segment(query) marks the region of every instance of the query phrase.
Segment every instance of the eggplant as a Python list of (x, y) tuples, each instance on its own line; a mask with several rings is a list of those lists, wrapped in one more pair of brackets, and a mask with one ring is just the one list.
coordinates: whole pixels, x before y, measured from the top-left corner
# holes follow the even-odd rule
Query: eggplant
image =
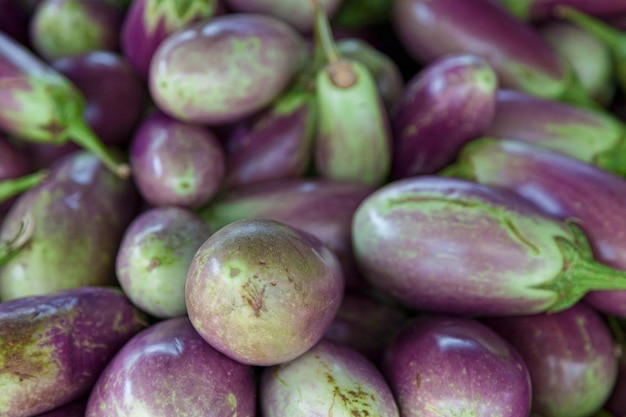
[(496, 111), (492, 122), (484, 132), (482, 136), (522, 141), (561, 152), (586, 162), (621, 175), (626, 175), (626, 143), (624, 125), (615, 116), (602, 111), (581, 108), (554, 101), (535, 97), (515, 90), (499, 90), (496, 99)]
[(28, 417), (57, 408), (88, 394), (108, 362), (127, 341), (144, 327), (144, 318), (119, 289), (99, 287), (82, 287), (57, 292), (53, 294), (23, 298), (0, 303), (0, 338), (3, 342), (0, 346), (0, 385), (4, 394), (0, 397), (0, 417)]
[(210, 19), (218, 13), (219, 0), (194, 0), (185, 2), (168, 0), (133, 0), (124, 18), (120, 35), (120, 46), (124, 55), (142, 78), (147, 79), (151, 60), (160, 43), (170, 35), (196, 22)]
[(487, 315), (502, 316), (530, 314), (548, 311), (554, 312), (569, 308), (592, 290), (626, 290), (626, 272), (614, 269), (594, 260), (588, 239), (575, 222), (568, 222), (550, 215), (531, 202), (510, 191), (464, 179), (435, 176), (420, 176), (393, 182), (379, 189), (365, 199), (354, 214), (352, 232), (354, 255), (365, 278), (371, 285), (412, 309), (473, 316)]
[(250, 219), (233, 222), (212, 234), (196, 252), (189, 267), (185, 290), (185, 296), (189, 319), (202, 338), (217, 350), (240, 363), (261, 366), (269, 366), (290, 361), (301, 355), (319, 342), (339, 309), (345, 287), (344, 276), (337, 258), (320, 240), (308, 233), (276, 221), (263, 219)]
[(467, 142), (482, 135), (486, 128), (491, 124), (496, 108), (496, 92), (498, 88), (497, 76), (486, 60), (476, 55), (454, 54), (436, 60), (428, 64), (409, 81), (391, 117), (394, 141), (394, 155), (391, 176), (396, 179), (425, 174), (433, 174), (454, 160), (461, 147)]
[[(249, 116), (267, 106), (291, 84), (297, 72), (302, 69), (307, 52), (303, 37), (292, 27), (279, 19), (267, 15), (235, 13), (220, 16), (193, 24), (171, 35), (159, 45), (151, 61), (149, 75), (149, 87), (151, 95), (156, 104), (163, 112), (182, 121), (200, 124), (218, 124), (234, 122)], [(197, 59), (198, 56), (211, 56), (211, 60)]]
[(137, 216), (126, 229), (117, 253), (116, 262), (116, 275), (119, 283), (125, 293), (135, 305), (152, 316), (159, 318), (168, 318), (186, 315), (185, 292), (185, 284), (188, 268), (195, 253), (211, 234), (209, 226), (191, 211), (180, 207), (159, 207), (148, 209)]
[(124, 16), (124, 9), (118, 7), (103, 0), (42, 0), (36, 8), (29, 25), (30, 39), (33, 48), (39, 55), (49, 62), (59, 58), (96, 51), (117, 51), (119, 47), (119, 36)]
[(544, 313), (524, 316), (487, 318), (482, 321), (511, 343), (524, 360), (530, 374), (532, 390), (532, 410), (544, 417), (583, 417), (590, 416), (601, 409), (611, 393), (616, 380), (618, 369), (617, 348), (610, 331), (600, 314), (580, 302), (568, 309), (554, 314)]
[(37, 57), (28, 49), (6, 35), (0, 33), (0, 95), (0, 130), (25, 141), (60, 145), (72, 141), (97, 155), (106, 166), (122, 178), (130, 176), (129, 164), (119, 162), (113, 154), (95, 135), (83, 119), (85, 100), (79, 90), (65, 77)]
[(256, 396), (254, 375), (252, 367), (238, 363), (216, 351), (199, 336), (185, 316), (161, 321), (152, 325), (129, 340), (108, 364), (95, 385), (89, 398), (85, 417), (118, 417), (134, 415), (157, 417), (185, 416), (194, 417), (220, 417), (225, 416), (254, 417)]
[(133, 178), (143, 199), (154, 206), (167, 206), (172, 205), (189, 208), (195, 208), (207, 204), (219, 190), (224, 180), (226, 159), (222, 145), (211, 131), (201, 126), (179, 121), (159, 111), (155, 111), (141, 121), (130, 142), (130, 164), (134, 173)]
[(375, 365), (353, 349), (327, 340), (322, 340), (304, 354), (289, 362), (274, 366), (263, 368), (259, 385), (260, 407), (263, 417), (281, 417), (301, 415), (314, 416), (359, 416), (400, 417), (399, 411), (390, 388)]
[(453, 0), (399, 0), (394, 3), (392, 14), (392, 25), (396, 34), (411, 55), (420, 62), (429, 62), (444, 55), (454, 53), (467, 53), (482, 56), (494, 67), (501, 87), (518, 90), (542, 97), (570, 102), (586, 106), (596, 106), (586, 95), (573, 70), (540, 35), (537, 30), (513, 16), (503, 6), (492, 0), (467, 0), (460, 2)]
[[(626, 237), (621, 233), (615, 233), (625, 227), (626, 180), (598, 168), (559, 153), (520, 142), (485, 138), (471, 143), (462, 151), (458, 161), (443, 171), (441, 175), (449, 175), (509, 190), (534, 204), (546, 213), (562, 219), (571, 219), (586, 235), (594, 257), (597, 261), (617, 269), (626, 270)], [(588, 294), (585, 300), (601, 311), (626, 318), (626, 291), (601, 291)]]
[(84, 115), (84, 119), (104, 144), (111, 146), (121, 146), (126, 147), (148, 106), (148, 97), (147, 90), (139, 76), (124, 57), (115, 52), (103, 51), (97, 51), (58, 59), (51, 63), (52, 67), (71, 81), (81, 92), (85, 96), (86, 104)]
[(619, 369), (616, 383), (610, 396), (605, 403), (605, 409), (609, 411), (614, 416), (621, 416), (626, 414), (626, 355), (622, 355), (619, 362)]
[(471, 318), (439, 315), (416, 317), (396, 334), (386, 350), (381, 369), (388, 382), (397, 401), (402, 417), (468, 416), (485, 417), (526, 417), (530, 414), (531, 398), (531, 382), (528, 369), (520, 355), (513, 346), (487, 326)]

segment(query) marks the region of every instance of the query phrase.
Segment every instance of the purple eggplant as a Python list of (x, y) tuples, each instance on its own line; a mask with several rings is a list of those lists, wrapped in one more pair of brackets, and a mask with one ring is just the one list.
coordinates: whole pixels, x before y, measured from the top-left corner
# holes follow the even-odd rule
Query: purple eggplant
[(395, 337), (387, 348), (381, 368), (396, 398), (402, 417), (470, 416), (475, 417), (526, 417), (530, 414), (531, 398), (531, 383), (528, 370), (520, 354), (504, 339), (484, 324), (470, 318), (439, 316), (418, 317), (403, 328)]
[(303, 176), (311, 165), (312, 155), (312, 146), (316, 125), (316, 103), (313, 93), (294, 88), (281, 96), (266, 110), (250, 121), (242, 122), (225, 143), (226, 157), (226, 176), (224, 183), (227, 188), (255, 182)]
[(338, 312), (334, 320), (325, 332), (324, 339), (332, 341), (350, 347), (378, 365), (387, 344), (402, 326), (407, 323), (410, 317), (408, 313), (398, 307), (366, 293), (349, 292), (345, 294)]
[(375, 188), (364, 184), (326, 180), (317, 178), (294, 178), (254, 183), (226, 190), (199, 211), (199, 215), (208, 222), (212, 230), (217, 230), (236, 220), (255, 218), (264, 218), (279, 221), (312, 234), (324, 242), (340, 259), (347, 281), (347, 288), (358, 288), (363, 286), (362, 280), (352, 278), (358, 277), (352, 254), (351, 241), (351, 219), (358, 206)]
[(583, 304), (579, 303), (566, 310), (552, 314), (545, 313), (525, 316), (490, 318), (483, 320), (487, 325), (511, 343), (524, 360), (530, 374), (532, 389), (532, 409), (544, 417), (587, 417), (600, 409), (609, 396), (615, 383), (618, 369), (617, 351), (610, 330), (599, 314)]
[[(626, 180), (598, 168), (559, 153), (520, 142), (485, 138), (471, 143), (462, 151), (457, 163), (448, 167), (443, 173), (488, 185), (507, 189), (530, 201), (549, 214), (562, 219), (574, 219), (575, 224), (586, 234), (595, 260), (617, 269), (626, 270), (626, 236), (616, 232), (626, 227)], [(586, 300), (599, 310), (626, 318), (626, 291), (601, 291), (588, 294)]]
[(602, 111), (581, 108), (550, 100), (543, 99), (513, 90), (500, 90), (497, 94), (496, 109), (493, 121), (484, 132), (484, 136), (521, 141), (558, 151), (583, 161), (622, 175), (626, 175), (626, 141), (623, 124), (614, 116)]
[(89, 285), (111, 285), (115, 283), (114, 266), (116, 253), (124, 231), (134, 214), (137, 199), (135, 190), (130, 180), (122, 180), (109, 171), (93, 154), (81, 151), (66, 158), (50, 169), (50, 177), (42, 184), (20, 195), (9, 211), (0, 230), (0, 241), (12, 241), (19, 235), (26, 218), (31, 229), (28, 237), (0, 270), (0, 300), (6, 300), (28, 296), (48, 294), (60, 290)]
[(366, 358), (351, 348), (324, 339), (299, 357), (287, 363), (265, 368), (262, 372), (259, 386), (260, 406), (263, 417), (308, 416), (355, 416), (400, 417), (399, 411), (391, 390), (378, 369)]
[(371, 285), (413, 309), (479, 316), (483, 315), (504, 316), (558, 311), (571, 307), (590, 291), (626, 289), (626, 273), (595, 261), (584, 232), (572, 222), (561, 221), (513, 192), (463, 179), (434, 176), (420, 176), (393, 182), (379, 189), (364, 200), (354, 215), (352, 231), (354, 252), (357, 263), (365, 278)]
[(568, 22), (560, 20), (551, 20), (541, 25), (538, 29), (541, 36), (561, 55), (563, 59), (570, 63), (581, 83), (587, 95), (603, 107), (609, 104), (613, 97), (616, 89), (615, 87), (612, 58), (609, 48), (596, 37), (587, 31)]
[[(303, 38), (297, 31), (286, 23), (271, 16), (256, 14), (233, 13), (215, 17), (207, 21), (199, 22), (171, 35), (161, 43), (155, 52), (150, 67), (149, 86), (152, 97), (160, 109), (171, 116), (187, 122), (203, 124), (220, 124), (240, 120), (260, 110), (268, 105), (290, 85), (296, 74), (303, 66), (307, 51)], [(211, 60), (197, 59), (204, 56), (211, 56)]]
[(0, 384), (2, 391), (0, 398), (0, 415), (4, 417), (30, 417), (56, 408), (78, 399), (89, 392), (108, 362), (129, 339), (143, 328), (144, 319), (122, 292), (114, 288), (82, 287), (44, 296), (30, 297), (4, 302), (0, 306), (0, 356), (3, 365), (0, 369)]
[(260, 219), (247, 219), (231, 223), (211, 235), (196, 252), (189, 267), (185, 290), (188, 315), (194, 327), (211, 346), (238, 362), (252, 365), (267, 366), (288, 362), (303, 354), (320, 340), (339, 309), (345, 287), (344, 276), (336, 256), (317, 238), (306, 232), (272, 220)]
[(183, 122), (156, 111), (141, 122), (131, 141), (130, 160), (135, 182), (143, 198), (149, 203), (156, 206), (173, 205), (190, 208), (194, 208), (208, 203), (219, 190), (225, 177), (225, 154), (221, 144), (211, 131), (201, 126)]
[(455, 54), (431, 62), (408, 82), (401, 98), (395, 108), (391, 119), (394, 136), (394, 157), (391, 176), (396, 179), (425, 174), (433, 174), (454, 160), (458, 152), (465, 143), (481, 135), (493, 120), (496, 104), (497, 78), (494, 71), (487, 61), (477, 55)]
[(394, 3), (392, 14), (393, 27), (399, 38), (415, 59), (428, 62), (450, 53), (469, 53), (484, 57), (493, 66), (501, 86), (548, 98), (569, 101), (585, 105), (593, 105), (592, 101), (586, 96), (572, 69), (540, 35), (535, 29), (511, 15), (504, 7), (491, 0), (465, 0), (461, 2), (454, 0), (399, 0)]
[(124, 20), (121, 32), (121, 49), (135, 69), (142, 77), (147, 78), (152, 57), (161, 42), (170, 35), (198, 21), (211, 19), (216, 13), (218, 0), (193, 0), (184, 2), (178, 1), (144, 0), (133, 0)]
[(30, 23), (30, 40), (34, 50), (42, 57), (48, 61), (52, 61), (59, 58), (96, 51), (117, 51), (119, 47), (119, 36), (124, 16), (124, 10), (109, 3), (104, 0), (42, 0), (35, 10)]
[(97, 155), (105, 165), (121, 177), (128, 177), (130, 173), (128, 164), (119, 162), (110, 150), (106, 148), (84, 121), (84, 98), (77, 88), (67, 79), (47, 64), (38, 59), (32, 52), (0, 32), (0, 130), (26, 141), (56, 144), (58, 145), (72, 141)]
[[(239, 13), (257, 13), (271, 15), (281, 20), (286, 22), (300, 31), (300, 32), (307, 33), (312, 31), (314, 24), (314, 9), (309, 0), (302, 1), (284, 0), (224, 0), (225, 4), (232, 10)], [(335, 14), (341, 5), (343, 0), (319, 0), (319, 5), (330, 18)]]
[(556, 17), (558, 8), (565, 6), (572, 7), (593, 15), (608, 17), (622, 13), (626, 13), (626, 0), (496, 0), (508, 9), (511, 13), (520, 18), (526, 20), (543, 20)]
[(617, 380), (612, 392), (605, 404), (605, 409), (607, 410), (615, 416), (622, 416), (626, 415), (626, 355), (622, 354), (620, 359)]
[(163, 318), (182, 316), (186, 314), (185, 295), (185, 283), (189, 265), (195, 253), (211, 234), (209, 226), (191, 211), (178, 207), (161, 207), (147, 210), (138, 215), (126, 229), (116, 257), (116, 274), (120, 285), (126, 294), (134, 304), (154, 317)]
[(134, 336), (117, 354), (102, 373), (90, 395), (85, 417), (118, 417), (136, 415), (156, 417), (188, 416), (193, 417), (221, 417), (225, 416), (254, 417), (256, 396), (254, 375), (252, 367), (238, 363), (215, 350), (200, 337), (185, 316), (158, 322)]
[(128, 144), (148, 105), (148, 97), (147, 90), (140, 78), (124, 57), (113, 52), (98, 51), (59, 59), (52, 62), (53, 68), (66, 77), (79, 89), (86, 99), (86, 107), (84, 111), (84, 119), (103, 143), (108, 145), (123, 146)]

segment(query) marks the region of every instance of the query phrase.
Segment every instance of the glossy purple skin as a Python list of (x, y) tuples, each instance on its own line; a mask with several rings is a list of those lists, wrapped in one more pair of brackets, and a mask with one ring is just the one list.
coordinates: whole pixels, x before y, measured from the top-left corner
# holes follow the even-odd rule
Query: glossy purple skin
[(75, 400), (88, 393), (109, 361), (129, 339), (143, 328), (142, 319), (137, 310), (119, 289), (99, 287), (81, 287), (45, 296), (25, 298), (4, 302), (0, 306), (0, 336), (4, 343), (0, 347), (0, 355), (9, 359), (0, 373), (0, 381), (3, 387), (3, 395), (0, 399), (0, 412), (2, 416), (27, 417), (49, 411)]
[(276, 221), (264, 219), (243, 219), (229, 224), (211, 235), (194, 255), (188, 270), (185, 292), (188, 315), (194, 327), (211, 346), (238, 362), (258, 366), (270, 366), (290, 361), (301, 355), (319, 342), (338, 311), (345, 290), (345, 279), (337, 258), (321, 241), (311, 234)]
[(365, 184), (309, 178), (291, 178), (250, 184), (227, 190), (219, 195), (208, 205), (200, 210), (199, 214), (216, 230), (235, 220), (255, 217), (273, 219), (308, 232), (320, 239), (338, 256), (347, 279), (347, 288), (359, 288), (365, 286), (356, 270), (351, 247), (351, 219), (359, 204), (376, 188)]
[[(30, 39), (34, 49), (40, 56), (49, 61), (63, 57), (95, 51), (115, 51), (119, 49), (119, 36), (124, 16), (124, 10), (111, 4), (104, 0), (42, 0), (35, 10), (29, 25)], [(72, 24), (71, 34), (67, 34), (69, 24)]]
[(537, 20), (547, 19), (555, 16), (555, 9), (559, 6), (569, 6), (587, 14), (610, 17), (620, 13), (626, 13), (626, 0), (521, 0), (497, 0), (511, 8), (516, 14), (526, 19)]
[(185, 416), (192, 417), (216, 417), (229, 416), (254, 417), (256, 396), (254, 375), (252, 367), (238, 363), (216, 351), (199, 336), (186, 317), (163, 320), (152, 325), (132, 338), (117, 354), (102, 373), (90, 396), (85, 417), (113, 417), (149, 415), (155, 417)]
[(88, 396), (83, 398), (72, 402), (59, 407), (51, 411), (40, 414), (34, 417), (84, 417), (86, 409)]
[(605, 409), (612, 413), (613, 415), (618, 416), (626, 415), (626, 356), (622, 356), (619, 362), (619, 366), (617, 380), (612, 392), (609, 398), (605, 404)]
[(398, 307), (382, 301), (365, 293), (349, 292), (344, 295), (342, 303), (334, 320), (325, 332), (324, 339), (332, 341), (349, 347), (363, 355), (375, 364), (379, 364), (387, 344), (396, 333), (409, 319), (410, 315)]
[(484, 322), (514, 346), (524, 360), (531, 377), (533, 410), (542, 416), (559, 417), (582, 417), (591, 415), (600, 409), (610, 395), (617, 376), (618, 368), (617, 350), (611, 333), (600, 314), (583, 304), (579, 303), (570, 308), (553, 314), (544, 313), (526, 316), (486, 318)]
[(155, 206), (172, 205), (193, 208), (206, 204), (217, 192), (221, 186), (225, 175), (225, 153), (222, 146), (212, 132), (204, 127), (179, 121), (158, 111), (143, 120), (135, 132), (130, 147), (130, 161), (134, 180), (143, 198), (149, 203)]
[(437, 417), (443, 415), (486, 417), (498, 416), (505, 417), (526, 417), (530, 414), (531, 396), (531, 383), (528, 370), (522, 358), (514, 348), (495, 332), (483, 324), (470, 318), (438, 316), (425, 316), (416, 319), (402, 329), (387, 348), (381, 368), (394, 394), (403, 417)]
[(408, 82), (404, 91), (394, 110), (391, 120), (394, 133), (394, 158), (392, 168), (392, 177), (397, 179), (422, 174), (432, 174), (453, 161), (461, 147), (467, 142), (481, 135), (492, 121), (495, 110), (497, 83), (496, 75), (490, 65), (483, 58), (473, 55), (452, 55), (431, 62)]
[[(586, 235), (596, 260), (617, 269), (626, 270), (626, 234), (617, 231), (626, 230), (626, 217), (623, 213), (626, 206), (626, 181), (622, 178), (583, 162), (556, 152), (520, 142), (501, 140), (494, 140), (477, 145), (467, 152), (467, 156), (462, 155), (459, 163), (464, 165), (462, 176), (483, 184), (506, 188), (533, 203), (545, 212), (562, 219), (578, 219), (577, 224)], [(597, 291), (587, 294), (586, 301), (602, 312), (626, 318), (626, 291)]]
[(51, 177), (41, 185), (20, 195), (10, 209), (0, 230), (0, 241), (16, 235), (25, 215), (31, 215), (34, 226), (32, 237), (26, 242), (17, 255), (10, 259), (0, 270), (0, 299), (5, 300), (33, 295), (47, 294), (59, 290), (88, 285), (111, 285), (115, 283), (114, 268), (115, 257), (123, 232), (134, 215), (137, 198), (137, 194), (130, 180), (121, 180), (103, 166), (93, 154), (81, 151), (71, 155), (51, 169)]
[(570, 70), (564, 66), (558, 55), (536, 31), (516, 18), (496, 2), (488, 0), (468, 0), (460, 2), (456, 0), (399, 0), (394, 3), (392, 14), (392, 22), (395, 32), (410, 54), (416, 59), (427, 62), (450, 53), (470, 53), (482, 56), (491, 64), (498, 75), (501, 86), (531, 92), (538, 95), (556, 97), (564, 93), (571, 74)]
[(110, 145), (127, 145), (147, 106), (148, 100), (147, 91), (141, 79), (125, 58), (117, 53), (105, 51), (97, 51), (89, 53), (82, 54), (55, 60), (52, 64), (54, 68), (69, 79), (84, 95), (86, 102), (84, 117), (88, 124), (103, 143)]
[[(172, 13), (170, 18), (166, 12), (156, 13), (153, 17), (148, 6), (150, 2), (155, 7), (157, 0), (133, 0), (125, 16), (120, 35), (121, 50), (138, 73), (144, 78), (148, 77), (151, 59), (154, 53), (162, 41), (170, 35), (188, 25), (198, 21), (208, 19), (219, 12), (215, 8), (211, 14), (208, 8), (197, 9), (191, 14), (187, 9), (184, 19)], [(218, 2), (214, 0), (197, 0), (189, 2), (190, 5), (204, 3), (209, 4)], [(213, 7), (218, 8), (218, 4)]]
[(225, 143), (227, 167), (226, 171), (225, 186), (233, 187), (255, 182), (303, 176), (309, 167), (312, 155), (312, 143), (314, 131), (315, 111), (315, 105), (314, 98), (306, 93), (300, 93), (300, 97), (289, 97), (285, 100), (298, 100), (295, 104), (285, 103), (289, 106), (282, 110), (280, 101), (262, 113), (252, 121), (242, 123), (239, 128), (235, 130)]
[(349, 416), (399, 417), (398, 408), (392, 393), (383, 376), (373, 363), (352, 348), (327, 340), (322, 340), (304, 354), (288, 363), (263, 369), (259, 384), (260, 406), (263, 417), (303, 416), (312, 417), (323, 417), (336, 415)]

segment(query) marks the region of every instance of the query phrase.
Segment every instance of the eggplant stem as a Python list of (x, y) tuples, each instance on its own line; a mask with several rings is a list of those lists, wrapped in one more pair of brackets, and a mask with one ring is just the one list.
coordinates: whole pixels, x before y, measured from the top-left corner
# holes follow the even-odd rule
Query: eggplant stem
[(329, 21), (323, 9), (317, 0), (310, 0), (315, 12), (314, 28), (316, 37), (316, 41), (321, 47), (329, 63), (333, 63), (339, 61), (341, 58), (338, 47), (334, 41)]
[(0, 181), (0, 203), (4, 202), (9, 199), (40, 184), (45, 179), (49, 176), (49, 172), (46, 170), (42, 170), (20, 177), (7, 179)]

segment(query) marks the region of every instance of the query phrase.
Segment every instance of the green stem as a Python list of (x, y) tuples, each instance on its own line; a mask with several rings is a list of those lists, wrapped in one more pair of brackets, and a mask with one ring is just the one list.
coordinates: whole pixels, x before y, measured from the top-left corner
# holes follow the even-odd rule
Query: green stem
[(40, 184), (49, 174), (47, 170), (42, 170), (17, 178), (7, 179), (0, 181), (0, 203), (4, 202), (9, 199)]
[(83, 120), (75, 119), (70, 125), (65, 133), (69, 138), (73, 142), (85, 149), (95, 154), (104, 164), (121, 178), (126, 179), (131, 175), (130, 166), (126, 163), (120, 162), (113, 156), (111, 152), (98, 138)]
[(568, 87), (559, 98), (559, 100), (573, 105), (597, 110), (601, 110), (602, 108), (599, 104), (589, 97), (587, 93), (578, 78), (574, 76), (571, 78), (571, 82)]
[(626, 37), (621, 32), (602, 21), (585, 14), (569, 6), (558, 6), (555, 10), (556, 16), (563, 18), (573, 23), (587, 31), (599, 39), (614, 51), (621, 49), (620, 45), (626, 41)]
[(315, 11), (315, 21), (314, 25), (316, 48), (319, 46), (325, 55), (329, 63), (333, 63), (339, 61), (341, 58), (339, 51), (333, 37), (331, 27), (327, 16), (323, 9), (319, 4), (317, 0), (310, 0)]

